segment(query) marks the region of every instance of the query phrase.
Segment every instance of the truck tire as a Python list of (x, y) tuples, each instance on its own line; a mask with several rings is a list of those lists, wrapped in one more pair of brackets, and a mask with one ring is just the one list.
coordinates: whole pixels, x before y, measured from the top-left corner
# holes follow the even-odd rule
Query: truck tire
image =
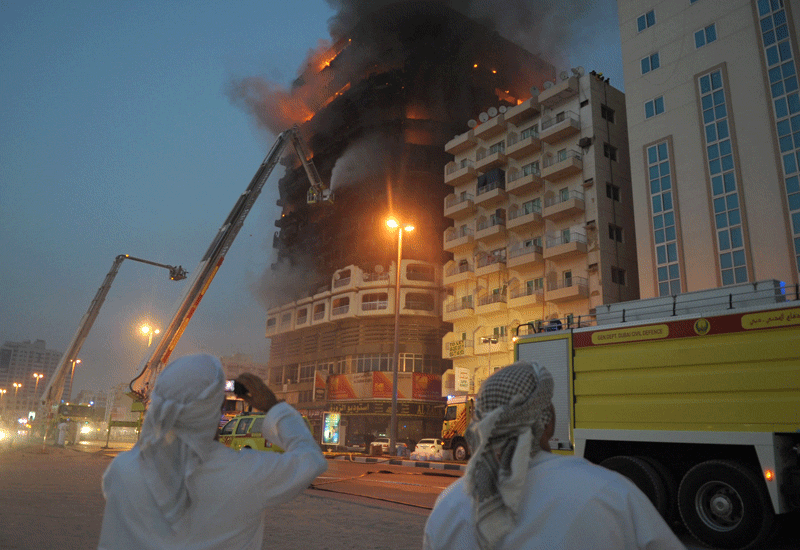
[(469, 453), (468, 448), (466, 443), (462, 441), (455, 443), (453, 450), (453, 454), (454, 460), (459, 461), (466, 461), (469, 457)]
[(679, 522), (678, 516), (677, 499), (678, 483), (672, 471), (663, 464), (660, 460), (647, 456), (638, 456), (636, 457), (644, 461), (654, 468), (658, 474), (663, 484), (666, 493), (667, 507), (666, 513), (662, 513), (662, 516), (668, 524), (672, 525), (673, 522)]
[(654, 467), (640, 458), (631, 456), (621, 455), (608, 458), (600, 463), (600, 465), (623, 475), (632, 481), (649, 499), (660, 514), (664, 517), (669, 514), (669, 500), (667, 492), (661, 477)]
[(678, 506), (683, 523), (692, 535), (706, 545), (727, 549), (742, 549), (759, 547), (771, 534), (774, 517), (771, 502), (764, 482), (751, 470), (738, 462), (727, 460), (711, 460), (696, 465), (684, 475), (678, 490)]

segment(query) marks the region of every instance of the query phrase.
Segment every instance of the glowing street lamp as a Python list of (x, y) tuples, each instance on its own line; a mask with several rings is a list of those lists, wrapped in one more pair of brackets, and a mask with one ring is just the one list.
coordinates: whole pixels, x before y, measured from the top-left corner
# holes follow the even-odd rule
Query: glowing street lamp
[(403, 231), (410, 232), (414, 230), (414, 226), (410, 224), (402, 224), (393, 218), (389, 218), (385, 223), (389, 228), (397, 230), (398, 240), (396, 270), (395, 293), (394, 345), (393, 354), (393, 386), (390, 429), (390, 455), (396, 455), (397, 451), (396, 445), (398, 426), (397, 409), (398, 387), (399, 355), (400, 286), (401, 274), (402, 248), (402, 239)]
[(69, 389), (70, 395), (67, 395), (68, 399), (71, 399), (72, 388), (74, 373), (75, 368), (76, 364), (82, 363), (80, 359), (76, 359), (71, 361), (72, 362), (71, 373)]
[(14, 382), (12, 385), (14, 386), (14, 411), (16, 411), (18, 402), (17, 401), (17, 394), (18, 390), (22, 387), (21, 383)]
[(34, 399), (36, 399), (38, 392), (38, 384), (40, 380), (40, 379), (44, 377), (44, 375), (39, 373), (33, 373), (32, 375), (36, 380), (35, 386)]
[(160, 334), (160, 329), (154, 328), (146, 324), (145, 324), (140, 327), (141, 334), (148, 336), (148, 347), (150, 347), (154, 333), (156, 335)]
[[(7, 392), (8, 391), (4, 388), (3, 388), (1, 389), (0, 390), (0, 403), (1, 401), (3, 405), (5, 404), (4, 397), (4, 396)], [(4, 411), (4, 407), (1, 409), (0, 410)]]

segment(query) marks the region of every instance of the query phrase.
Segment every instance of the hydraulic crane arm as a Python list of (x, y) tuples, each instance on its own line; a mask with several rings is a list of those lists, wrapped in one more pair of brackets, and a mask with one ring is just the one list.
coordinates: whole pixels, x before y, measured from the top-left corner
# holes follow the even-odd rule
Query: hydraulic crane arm
[(281, 157), (287, 145), (291, 140), (311, 182), (310, 196), (312, 188), (319, 198), (316, 202), (330, 199), (330, 194), (324, 196), (326, 188), (298, 136), (299, 129), (296, 125), (279, 135), (258, 169), (247, 188), (241, 195), (207, 250), (179, 302), (170, 323), (154, 344), (151, 352), (140, 364), (140, 373), (130, 384), (130, 389), (146, 402), (157, 377), (167, 362), (223, 261), (226, 254), (237, 235), (268, 178)]
[(176, 267), (138, 258), (125, 254), (116, 256), (111, 268), (103, 281), (91, 303), (89, 308), (81, 320), (77, 331), (43, 391), (40, 405), (45, 413), (50, 412), (52, 406), (59, 403), (64, 390), (65, 381), (67, 372), (74, 368), (74, 363), (97, 317), (106, 297), (123, 261), (127, 259), (169, 269), (171, 279), (176, 281), (186, 278), (186, 273), (180, 265)]

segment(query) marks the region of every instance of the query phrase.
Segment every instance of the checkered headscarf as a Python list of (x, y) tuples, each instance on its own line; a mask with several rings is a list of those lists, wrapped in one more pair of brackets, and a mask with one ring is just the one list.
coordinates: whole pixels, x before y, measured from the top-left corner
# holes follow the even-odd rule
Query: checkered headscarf
[(530, 458), (540, 450), (539, 442), (551, 417), (551, 404), (553, 393), (553, 379), (548, 370), (534, 363), (520, 361), (501, 369), (484, 382), (475, 400), (474, 416), (466, 435), (473, 453), (465, 475), (467, 492), (471, 495), (478, 541), (482, 550), (494, 548), (514, 526), (516, 522)]

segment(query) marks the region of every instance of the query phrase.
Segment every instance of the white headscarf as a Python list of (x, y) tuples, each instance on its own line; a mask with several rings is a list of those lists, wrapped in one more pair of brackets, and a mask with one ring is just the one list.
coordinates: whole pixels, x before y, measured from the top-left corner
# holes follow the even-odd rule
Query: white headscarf
[(224, 396), (224, 373), (220, 360), (204, 353), (179, 358), (169, 364), (159, 376), (154, 387), (137, 446), (146, 485), (166, 519), (174, 528), (192, 502), (186, 482), (200, 463), (207, 459), (215, 443), (214, 437), (219, 425), (220, 411)]
[(550, 409), (553, 393), (553, 379), (548, 370), (535, 363), (517, 362), (498, 371), (485, 381), (476, 397), (474, 416), (466, 434), (470, 446), (474, 451), (465, 474), (467, 492), (471, 495), (478, 542), (482, 549), (494, 548), (516, 524), (530, 458), (541, 450), (539, 442), (551, 417)]

